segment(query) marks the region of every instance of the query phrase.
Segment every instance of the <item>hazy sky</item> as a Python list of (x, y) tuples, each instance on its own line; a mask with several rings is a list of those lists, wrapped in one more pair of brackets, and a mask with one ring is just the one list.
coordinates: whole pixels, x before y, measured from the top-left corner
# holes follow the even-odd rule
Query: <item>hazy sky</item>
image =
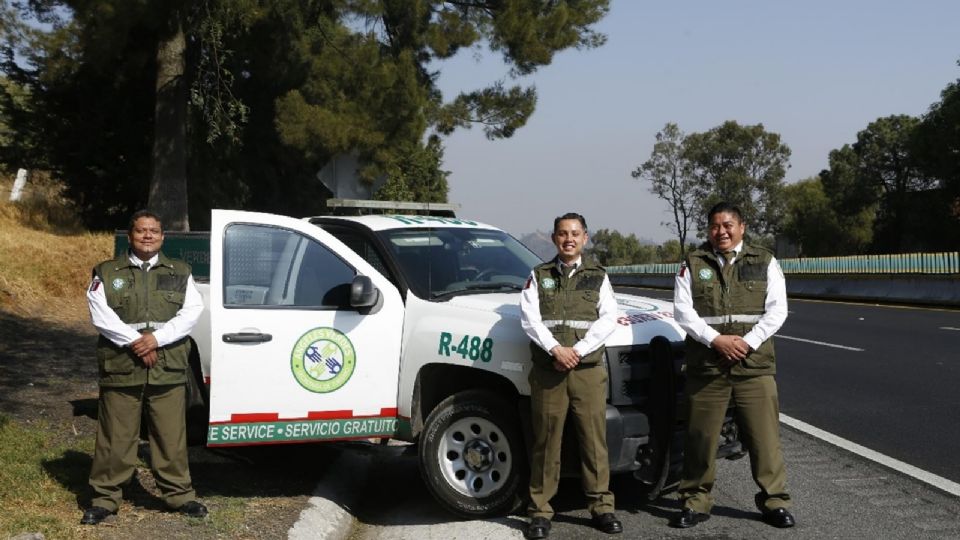
[[(500, 226), (515, 235), (551, 228), (553, 217), (568, 210), (584, 213), (591, 230), (607, 228), (659, 242), (673, 237), (662, 222), (670, 219), (667, 204), (648, 192), (649, 183), (634, 180), (629, 173), (650, 156), (656, 133), (668, 122), (676, 122), (685, 133), (706, 131), (729, 119), (744, 124), (762, 123), (768, 131), (779, 133), (792, 151), (786, 182), (808, 178), (826, 167), (829, 150), (854, 142), (857, 132), (879, 117), (897, 114), (922, 115), (949, 82), (960, 79), (960, 0), (924, 0), (682, 1), (612, 0), (610, 14), (597, 26), (609, 39), (601, 49), (564, 52), (523, 84), (536, 84), (540, 100), (531, 121), (508, 140), (486, 141), (481, 129), (462, 130), (447, 138), (444, 168), (450, 171), (450, 201), (461, 204), (460, 215)], [(440, 84), (448, 100), (459, 90), (476, 88), (506, 76), (507, 70), (497, 55), (467, 52), (443, 65)]]

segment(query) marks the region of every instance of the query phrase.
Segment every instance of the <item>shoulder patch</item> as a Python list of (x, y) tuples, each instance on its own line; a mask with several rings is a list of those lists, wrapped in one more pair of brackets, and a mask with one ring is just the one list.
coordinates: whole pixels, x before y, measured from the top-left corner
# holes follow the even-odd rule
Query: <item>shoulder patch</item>
[(686, 262), (681, 262), (678, 274), (681, 278), (685, 276), (685, 271), (686, 273), (687, 266)]
[(91, 292), (97, 291), (102, 282), (99, 276), (94, 276), (89, 287), (88, 291)]

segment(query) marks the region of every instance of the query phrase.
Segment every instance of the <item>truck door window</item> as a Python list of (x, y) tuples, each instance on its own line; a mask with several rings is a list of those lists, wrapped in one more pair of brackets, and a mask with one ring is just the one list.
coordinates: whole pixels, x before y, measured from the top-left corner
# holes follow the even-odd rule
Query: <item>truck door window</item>
[(357, 272), (323, 245), (294, 231), (275, 227), (241, 224), (233, 224), (226, 229), (224, 240), (224, 306), (237, 308), (270, 306), (327, 309), (349, 308), (350, 285)]
[(380, 273), (395, 282), (379, 252), (369, 239), (351, 231), (335, 227), (325, 227), (324, 229), (357, 253)]

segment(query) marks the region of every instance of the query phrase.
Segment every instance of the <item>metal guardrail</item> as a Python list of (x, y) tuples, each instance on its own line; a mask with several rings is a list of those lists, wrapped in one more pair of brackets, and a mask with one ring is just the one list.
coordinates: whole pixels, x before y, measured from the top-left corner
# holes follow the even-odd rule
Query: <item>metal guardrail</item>
[[(960, 252), (944, 252), (942, 253), (918, 253), (871, 255), (863, 255), (840, 257), (801, 258), (779, 259), (780, 264), (785, 274), (960, 274)], [(679, 263), (653, 263), (647, 264), (615, 266), (607, 267), (607, 271), (612, 274), (645, 274), (656, 275), (675, 274), (679, 268)]]

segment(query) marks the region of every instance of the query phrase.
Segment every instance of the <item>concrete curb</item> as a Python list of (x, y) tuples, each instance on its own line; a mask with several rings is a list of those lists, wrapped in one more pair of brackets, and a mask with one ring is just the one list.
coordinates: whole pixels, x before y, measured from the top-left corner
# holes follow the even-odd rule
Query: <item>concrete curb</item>
[(359, 496), (363, 490), (358, 488), (365, 485), (371, 461), (371, 455), (349, 448), (344, 448), (329, 469), (329, 473), (322, 478), (309, 501), (309, 506), (301, 512), (297, 522), (288, 530), (288, 538), (292, 540), (347, 540), (353, 532), (354, 518), (351, 509), (355, 507)]

